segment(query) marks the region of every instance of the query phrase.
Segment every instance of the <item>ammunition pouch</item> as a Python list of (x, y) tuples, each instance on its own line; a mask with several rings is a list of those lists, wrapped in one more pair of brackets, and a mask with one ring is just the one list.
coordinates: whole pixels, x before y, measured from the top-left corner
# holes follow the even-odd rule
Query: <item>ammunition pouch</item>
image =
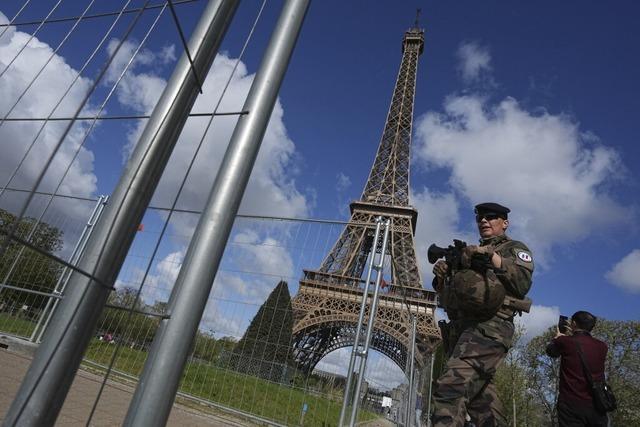
[(509, 295), (505, 295), (503, 304), (500, 308), (496, 314), (496, 316), (504, 320), (513, 320), (516, 314), (520, 315), (524, 312), (529, 313), (532, 304), (532, 300), (528, 298), (519, 299)]
[(451, 325), (444, 320), (438, 321), (438, 326), (441, 332), (443, 349), (448, 358), (451, 353), (455, 345), (455, 342), (452, 342), (454, 335), (452, 330)]
[(517, 313), (517, 311), (503, 305), (498, 311), (496, 314), (497, 317), (503, 320), (513, 320), (514, 318)]

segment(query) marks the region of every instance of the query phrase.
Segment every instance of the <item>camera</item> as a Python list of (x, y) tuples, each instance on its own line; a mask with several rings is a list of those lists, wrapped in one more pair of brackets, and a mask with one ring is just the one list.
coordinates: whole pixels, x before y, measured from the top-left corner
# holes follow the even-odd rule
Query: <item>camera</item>
[(570, 333), (571, 329), (569, 320), (567, 316), (560, 315), (559, 317), (558, 324), (558, 329), (560, 333), (565, 334), (565, 335)]

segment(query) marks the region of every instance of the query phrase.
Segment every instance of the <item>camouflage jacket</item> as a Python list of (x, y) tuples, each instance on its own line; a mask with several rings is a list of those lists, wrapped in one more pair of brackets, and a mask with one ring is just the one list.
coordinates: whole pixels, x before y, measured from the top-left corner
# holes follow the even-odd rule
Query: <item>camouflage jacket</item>
[(492, 246), (501, 257), (502, 261), (501, 269), (496, 271), (496, 275), (504, 286), (507, 294), (517, 298), (524, 298), (531, 286), (531, 280), (534, 267), (533, 259), (530, 251), (525, 244), (511, 239), (505, 234), (488, 239), (482, 239), (479, 246)]
[[(510, 239), (506, 234), (488, 239), (480, 240), (480, 246), (491, 245), (502, 258), (501, 270), (495, 269), (496, 276), (504, 286), (507, 294), (517, 298), (524, 298), (531, 286), (531, 280), (534, 267), (533, 259), (530, 251), (524, 243)], [(470, 327), (486, 336), (503, 344), (507, 349), (511, 347), (514, 331), (513, 321), (501, 319), (497, 316), (485, 321), (479, 321), (465, 317), (465, 313), (459, 313), (458, 319), (452, 322), (453, 333), (457, 335)]]

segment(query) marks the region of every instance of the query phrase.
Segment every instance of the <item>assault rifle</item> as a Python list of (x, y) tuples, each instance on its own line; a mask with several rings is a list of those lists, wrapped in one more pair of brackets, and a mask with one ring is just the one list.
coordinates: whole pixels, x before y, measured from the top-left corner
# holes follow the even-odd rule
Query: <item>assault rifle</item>
[[(433, 243), (429, 248), (427, 254), (428, 260), (432, 265), (439, 259), (444, 259), (448, 266), (448, 275), (447, 279), (450, 279), (455, 272), (464, 269), (462, 259), (463, 249), (467, 246), (466, 242), (454, 238), (453, 243), (446, 248), (440, 247)], [(532, 299), (526, 298), (520, 299), (507, 295), (504, 298), (503, 306), (516, 311), (529, 313), (532, 303)], [(492, 269), (498, 274), (501, 270), (494, 267), (489, 258), (483, 254), (475, 254), (470, 261), (470, 268), (478, 272), (483, 273), (488, 269)]]
[(453, 242), (454, 244), (444, 248), (437, 246), (434, 242), (428, 249), (427, 255), (429, 263), (434, 264), (439, 259), (444, 258), (446, 263), (448, 264), (449, 270), (458, 270), (462, 269), (462, 257), (463, 249), (467, 246), (466, 242), (454, 238)]
[(450, 245), (446, 248), (442, 248), (433, 243), (428, 249), (427, 255), (429, 263), (433, 264), (439, 259), (444, 258), (449, 268), (449, 275), (452, 275), (456, 271), (466, 268), (470, 268), (478, 272), (483, 273), (490, 268), (495, 270), (488, 256), (484, 254), (475, 254), (470, 261), (470, 265), (464, 266), (463, 265), (462, 257), (464, 248), (467, 246), (466, 242), (456, 239), (453, 240), (454, 245)]

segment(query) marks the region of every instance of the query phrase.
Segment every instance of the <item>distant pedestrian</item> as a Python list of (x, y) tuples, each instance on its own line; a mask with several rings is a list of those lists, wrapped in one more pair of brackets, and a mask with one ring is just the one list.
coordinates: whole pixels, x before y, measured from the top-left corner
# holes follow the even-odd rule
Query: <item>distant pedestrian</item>
[(421, 421), (422, 409), (422, 394), (419, 392), (417, 393), (415, 410), (416, 418), (416, 425), (417, 427), (421, 427), (422, 425)]
[(596, 317), (585, 311), (577, 311), (571, 318), (569, 334), (563, 334), (558, 330), (555, 337), (547, 346), (546, 351), (549, 356), (555, 358), (560, 357), (560, 370), (559, 393), (557, 408), (559, 427), (578, 427), (582, 426), (597, 427), (604, 427), (608, 425), (608, 419), (606, 413), (598, 412), (594, 405), (589, 383), (581, 359), (580, 352), (594, 381), (605, 381), (605, 362), (608, 350), (607, 344), (592, 337), (590, 333), (596, 323)]

